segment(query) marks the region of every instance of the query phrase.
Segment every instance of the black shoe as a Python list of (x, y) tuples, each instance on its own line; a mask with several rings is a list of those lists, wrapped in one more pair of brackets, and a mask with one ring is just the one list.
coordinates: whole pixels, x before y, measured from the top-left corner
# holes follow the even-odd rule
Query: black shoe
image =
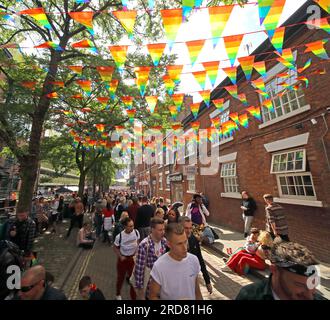
[(244, 233), (244, 237), (245, 239), (248, 235), (248, 233)]
[(126, 277), (126, 281), (129, 285), (130, 283), (130, 278), (128, 277)]

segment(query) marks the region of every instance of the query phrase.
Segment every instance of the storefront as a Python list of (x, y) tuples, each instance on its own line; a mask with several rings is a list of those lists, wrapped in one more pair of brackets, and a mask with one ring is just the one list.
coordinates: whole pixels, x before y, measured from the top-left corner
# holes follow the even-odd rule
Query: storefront
[(183, 174), (181, 173), (175, 173), (177, 174), (173, 174), (169, 175), (169, 178), (168, 178), (171, 185), (171, 201), (174, 202), (180, 201), (181, 203), (183, 200)]

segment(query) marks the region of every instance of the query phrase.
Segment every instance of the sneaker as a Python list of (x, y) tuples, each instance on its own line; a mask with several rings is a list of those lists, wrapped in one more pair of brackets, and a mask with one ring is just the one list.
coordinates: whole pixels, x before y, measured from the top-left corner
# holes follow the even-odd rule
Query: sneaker
[(122, 298), (119, 294), (117, 297), (116, 295), (116, 300), (122, 300)]
[(221, 271), (226, 272), (233, 272), (231, 268), (226, 265), (225, 267), (221, 268)]

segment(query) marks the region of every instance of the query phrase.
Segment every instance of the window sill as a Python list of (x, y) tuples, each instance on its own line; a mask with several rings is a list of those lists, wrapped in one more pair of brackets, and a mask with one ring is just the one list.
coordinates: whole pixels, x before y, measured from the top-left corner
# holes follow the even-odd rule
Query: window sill
[(189, 194), (195, 194), (197, 192), (195, 191), (187, 190), (186, 193)]
[(281, 198), (274, 198), (274, 202), (279, 203), (288, 204), (305, 206), (316, 207), (324, 207), (322, 201), (312, 200), (301, 200), (297, 199)]
[(311, 109), (311, 105), (307, 105), (290, 113), (286, 114), (262, 124), (257, 128), (262, 129), (277, 123), (282, 121), (300, 114), (310, 110)]
[(165, 189), (165, 191), (170, 191), (170, 189)]
[(242, 197), (240, 193), (221, 193), (221, 197), (223, 198), (227, 198), (240, 199), (241, 201)]
[(212, 148), (219, 147), (217, 146), (223, 145), (230, 142), (234, 140), (234, 139), (233, 135), (232, 137), (230, 137), (221, 141), (218, 143), (214, 145), (212, 145)]
[(196, 155), (196, 153), (192, 153), (192, 154), (187, 155), (183, 158), (185, 159)]

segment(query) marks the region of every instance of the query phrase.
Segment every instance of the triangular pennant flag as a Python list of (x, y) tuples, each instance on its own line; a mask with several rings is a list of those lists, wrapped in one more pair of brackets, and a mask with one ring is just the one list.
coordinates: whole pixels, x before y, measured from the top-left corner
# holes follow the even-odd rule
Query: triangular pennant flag
[(229, 78), (234, 86), (237, 82), (237, 78), (236, 80), (237, 74), (237, 67), (235, 66), (233, 67), (223, 68), (223, 70)]
[(182, 0), (182, 19), (183, 21), (187, 21), (188, 17), (193, 9), (195, 5), (196, 0)]
[(218, 74), (219, 66), (219, 61), (216, 61), (212, 62), (206, 62), (202, 63), (204, 68), (206, 71), (208, 77), (212, 86), (212, 88), (214, 88)]
[(261, 111), (260, 107), (249, 106), (251, 107), (244, 109), (248, 112), (255, 118), (260, 121), (261, 121)]
[(330, 5), (329, 0), (313, 0), (326, 11), (330, 14)]
[(114, 67), (110, 66), (98, 66), (96, 68), (101, 77), (102, 81), (109, 82), (112, 80), (112, 76), (115, 69)]
[(65, 83), (62, 81), (54, 81), (50, 83), (52, 84), (59, 87), (64, 88)]
[(233, 113), (229, 114), (230, 119), (232, 119), (236, 124), (245, 127), (243, 128), (248, 128), (248, 117), (247, 113), (244, 114), (240, 116), (239, 117), (238, 113)]
[(266, 71), (266, 66), (265, 61), (258, 61), (260, 62), (255, 62), (253, 66), (256, 71), (264, 78), (265, 78), (267, 74)]
[(35, 19), (39, 24), (47, 29), (51, 30), (51, 26), (48, 20), (44, 10), (41, 6), (40, 8), (36, 8), (24, 10), (19, 12), (18, 14), (23, 15), (28, 15)]
[(238, 94), (238, 89), (237, 85), (232, 85), (234, 86), (228, 86), (224, 87), (228, 92), (231, 96), (237, 99), (239, 99)]
[(197, 60), (200, 53), (203, 48), (205, 41), (206, 40), (198, 40), (194, 41), (188, 41), (187, 40), (186, 45), (188, 49), (192, 66), (194, 65)]
[(206, 75), (206, 71), (198, 71), (196, 72), (192, 72), (193, 76), (194, 74), (195, 79), (198, 83), (203, 91), (204, 89), (205, 91)]
[(92, 35), (94, 35), (93, 24), (93, 20), (94, 12), (92, 11), (84, 11), (82, 12), (69, 12), (69, 14), (72, 19), (86, 27), (87, 29), (91, 34)]
[(309, 81), (307, 77), (303, 76), (300, 76), (295, 79), (299, 81), (304, 81), (307, 89), (309, 85)]
[(156, 44), (148, 44), (147, 47), (148, 50), (153, 62), (154, 66), (158, 66), (160, 59), (165, 49), (166, 45), (166, 43), (158, 43)]
[(234, 5), (230, 5), (226, 6), (220, 6), (216, 7), (216, 6), (208, 8), (211, 30), (213, 46), (215, 48), (218, 43), (219, 40), (222, 36), (224, 30), (226, 26), (231, 14), (234, 7)]
[(241, 35), (228, 36), (223, 38), (224, 40), (225, 46), (229, 59), (231, 63), (231, 66), (234, 66), (235, 61), (243, 39), (244, 35), (245, 34), (241, 34)]
[(168, 94), (169, 95), (171, 96), (174, 92), (175, 84), (168, 75), (165, 75), (161, 78), (163, 78), (163, 80), (166, 90)]
[(238, 93), (238, 97), (241, 102), (246, 106), (248, 105), (247, 98), (245, 94), (243, 93), (239, 94)]
[(260, 25), (262, 25), (270, 10), (273, 4), (274, 0), (258, 0), (259, 12)]
[(89, 80), (76, 80), (76, 82), (89, 97), (91, 94), (91, 90), (92, 92), (91, 86), (92, 82)]
[(39, 45), (34, 46), (34, 48), (41, 49), (53, 49), (57, 51), (63, 51), (63, 47), (62, 49), (58, 44), (55, 44), (55, 43), (51, 41), (48, 41)]
[(46, 97), (52, 99), (58, 98), (58, 94), (55, 92), (53, 92), (48, 94), (47, 93)]
[(169, 110), (173, 119), (176, 120), (176, 119), (178, 115), (178, 111), (176, 106), (174, 104), (173, 106), (169, 106)]
[(133, 10), (129, 10), (131, 11), (113, 11), (111, 12), (119, 21), (128, 34), (131, 39), (133, 36), (133, 32), (136, 19), (137, 15), (137, 11)]
[(75, 94), (77, 95), (70, 96), (70, 98), (75, 99), (81, 99), (84, 97), (80, 94)]
[(268, 14), (263, 23), (266, 30), (270, 39), (272, 39), (281, 17), (286, 1), (287, 0), (274, 0), (273, 4)]
[(95, 124), (95, 126), (98, 132), (102, 132), (100, 133), (104, 132), (105, 126), (104, 124)]
[(134, 97), (132, 96), (122, 96), (121, 99), (125, 106), (125, 107), (129, 109), (129, 110), (132, 109), (133, 105)]
[(115, 95), (119, 82), (119, 80), (118, 79), (114, 79), (109, 83), (109, 87), (108, 85), (107, 88), (110, 94), (110, 98), (113, 100), (115, 99)]
[(262, 78), (258, 78), (260, 79), (254, 80), (253, 79), (252, 83), (254, 86), (256, 88), (264, 92), (266, 92), (265, 83), (263, 79)]
[(154, 113), (155, 108), (157, 104), (158, 98), (157, 96), (146, 96), (145, 98), (148, 106), (147, 108), (150, 113)]
[(268, 93), (258, 89), (259, 90), (256, 90), (254, 91), (267, 99), (269, 98), (269, 94)]
[(227, 137), (230, 136), (232, 136), (235, 131), (238, 130), (238, 126), (234, 121), (230, 120), (222, 124), (221, 128), (222, 132), (223, 135)]
[(212, 126), (218, 130), (220, 129), (221, 121), (220, 122), (220, 117), (216, 117), (211, 119), (212, 125)]
[(132, 123), (134, 122), (134, 118), (136, 113), (136, 109), (129, 109), (127, 110), (126, 111), (126, 112), (130, 122)]
[(329, 57), (326, 50), (324, 45), (328, 42), (328, 39), (323, 39), (325, 40), (322, 40), (306, 44), (307, 48), (304, 53), (311, 52), (315, 55), (321, 59), (329, 59)]
[(185, 95), (182, 93), (180, 94), (173, 94), (171, 98), (172, 98), (172, 100), (177, 108), (178, 112), (181, 112), (181, 107), (183, 103), (183, 100)]
[(37, 81), (25, 81), (21, 82), (21, 85), (24, 87), (29, 89), (33, 91), (35, 90), (35, 87), (37, 83)]
[(173, 123), (171, 126), (171, 128), (175, 131), (182, 129), (182, 124), (180, 123)]
[(223, 111), (224, 107), (224, 105), (225, 99), (223, 98), (219, 99), (212, 100), (213, 103), (218, 110)]
[(85, 40), (82, 40), (78, 42), (72, 44), (70, 45), (74, 48), (85, 48), (89, 49), (93, 52), (97, 52), (97, 50), (93, 43), (88, 39), (83, 39)]
[(273, 35), (270, 39), (271, 42), (275, 49), (281, 54), (282, 54), (284, 40), (285, 32), (285, 27), (281, 27), (276, 29)]
[(312, 60), (311, 58), (305, 63), (304, 67), (300, 68), (297, 70), (299, 74), (300, 73), (301, 73), (308, 69), (312, 64)]
[(210, 97), (211, 91), (209, 90), (202, 90), (204, 91), (199, 91), (199, 93), (201, 96), (203, 100), (207, 107), (211, 106), (210, 105)]
[(111, 98), (105, 97), (97, 97), (97, 100), (105, 107), (107, 107), (108, 103), (110, 99)]
[(246, 56), (248, 57), (244, 57), (238, 58), (238, 60), (246, 77), (247, 81), (250, 81), (251, 79), (253, 68), (254, 63), (255, 59), (255, 56)]
[(165, 10), (160, 10), (162, 18), (164, 28), (167, 39), (168, 39), (169, 49), (171, 51), (176, 38), (177, 34), (182, 22), (182, 9), (169, 9)]
[(271, 99), (266, 99), (268, 100), (263, 101), (262, 105), (267, 108), (270, 112), (274, 112), (274, 107)]
[(289, 69), (292, 70), (296, 70), (296, 68), (295, 64), (296, 64), (292, 49), (290, 48), (286, 49), (285, 48), (282, 52), (282, 55), (277, 52), (275, 53), (280, 57), (276, 60), (280, 62)]
[(152, 67), (144, 66), (142, 67), (135, 67), (134, 70), (137, 77), (136, 82), (137, 86), (139, 87), (141, 96), (144, 96), (147, 83), (149, 79), (149, 75), (151, 68)]
[(321, 19), (314, 21), (316, 20), (308, 21), (307, 20), (306, 25), (309, 25), (313, 27), (317, 27), (323, 30), (329, 34), (330, 34), (330, 25), (328, 21), (328, 17)]
[(165, 68), (167, 68), (167, 71), (170, 78), (175, 84), (176, 85), (178, 85), (180, 82), (181, 73), (183, 68), (183, 65), (169, 65)]
[(120, 71), (122, 71), (124, 66), (127, 59), (127, 55), (128, 47), (127, 45), (123, 46), (117, 45), (119, 46), (109, 46), (109, 49), (117, 67)]
[(198, 117), (199, 110), (200, 106), (200, 102), (198, 103), (194, 103), (190, 105), (190, 108), (193, 115), (195, 119)]

